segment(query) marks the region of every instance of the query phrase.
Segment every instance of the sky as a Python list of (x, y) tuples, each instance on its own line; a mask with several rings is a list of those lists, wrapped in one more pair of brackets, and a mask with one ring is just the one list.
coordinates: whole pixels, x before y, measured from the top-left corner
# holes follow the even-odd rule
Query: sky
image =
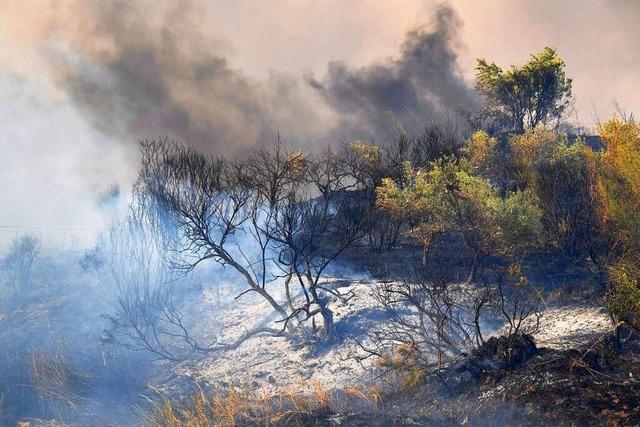
[[(88, 0), (1, 0), (0, 5), (0, 96), (0, 126), (0, 226), (100, 228), (107, 214), (98, 202), (115, 184), (125, 188), (135, 180), (137, 164), (136, 142), (143, 138), (170, 137), (209, 152), (236, 155), (251, 147), (274, 142), (278, 131), (290, 145), (308, 147), (333, 141), (382, 134), (389, 126), (389, 112), (397, 115), (407, 111), (425, 121), (444, 110), (475, 109), (481, 101), (472, 88), (475, 58), (484, 57), (504, 67), (525, 62), (529, 55), (552, 45), (567, 62), (567, 75), (572, 78), (577, 110), (571, 119), (590, 127), (597, 118), (606, 118), (612, 113), (614, 100), (627, 112), (640, 111), (640, 25), (640, 2), (629, 0), (489, 0), (483, 1), (375, 0), (279, 0), (215, 1), (193, 0), (160, 1)], [(0, 237), (23, 230), (0, 228)]]

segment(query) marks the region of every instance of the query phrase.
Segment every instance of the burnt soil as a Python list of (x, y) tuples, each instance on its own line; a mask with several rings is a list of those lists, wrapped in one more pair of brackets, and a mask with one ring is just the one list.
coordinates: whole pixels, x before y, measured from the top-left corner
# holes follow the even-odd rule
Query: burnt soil
[[(623, 331), (623, 339), (619, 342), (613, 334), (604, 335), (585, 348), (560, 351), (540, 348), (525, 361), (519, 361), (510, 367), (496, 366), (478, 374), (463, 368), (449, 375), (444, 382), (440, 379), (432, 378), (414, 388), (388, 398), (378, 411), (334, 416), (325, 421), (327, 425), (386, 426), (400, 425), (439, 426), (469, 425), (476, 426), (548, 426), (552, 425), (571, 426), (596, 425), (640, 425), (640, 342), (637, 337)], [(488, 355), (470, 355), (472, 365)]]

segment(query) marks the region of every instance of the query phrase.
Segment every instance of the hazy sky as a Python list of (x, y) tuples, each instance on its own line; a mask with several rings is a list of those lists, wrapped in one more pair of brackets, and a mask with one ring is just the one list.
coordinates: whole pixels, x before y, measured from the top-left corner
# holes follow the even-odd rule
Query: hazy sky
[(523, 63), (530, 54), (552, 44), (567, 62), (567, 74), (573, 78), (578, 120), (591, 124), (594, 110), (604, 118), (611, 114), (613, 98), (629, 112), (640, 111), (640, 2), (631, 0), (499, 0), (438, 2), (426, 0), (330, 0), (160, 1), (0, 0), (0, 96), (0, 126), (0, 225), (94, 226), (103, 216), (95, 206), (99, 194), (115, 184), (127, 185), (136, 177), (136, 139), (168, 135), (211, 151), (235, 153), (248, 146), (273, 140), (277, 129), (296, 145), (379, 131), (387, 109), (396, 112), (402, 105), (426, 116), (440, 108), (473, 107), (478, 100), (472, 89), (474, 60), (482, 56), (504, 66)]

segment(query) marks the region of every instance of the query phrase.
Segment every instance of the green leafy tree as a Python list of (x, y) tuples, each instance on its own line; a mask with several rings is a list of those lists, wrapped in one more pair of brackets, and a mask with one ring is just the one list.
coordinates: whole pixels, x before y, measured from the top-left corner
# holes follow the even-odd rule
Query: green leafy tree
[(509, 140), (509, 156), (506, 162), (512, 187), (523, 189), (528, 188), (535, 194), (543, 213), (543, 226), (547, 240), (553, 246), (568, 255), (573, 256), (589, 253), (593, 258), (597, 257), (597, 250), (600, 226), (597, 212), (598, 208), (598, 197), (596, 189), (597, 175), (597, 154), (580, 140), (569, 143), (566, 134), (545, 128), (528, 129), (524, 134), (512, 136)]
[(554, 121), (560, 121), (572, 103), (572, 82), (565, 74), (565, 62), (557, 53), (555, 48), (546, 47), (543, 51), (532, 56), (529, 62), (520, 67), (512, 66), (508, 70), (504, 70), (494, 63), (489, 63), (484, 59), (478, 59), (476, 69), (476, 87), (485, 97), (487, 101), (487, 109), (489, 113), (506, 116), (513, 130), (520, 133), (524, 132), (528, 128), (534, 128), (540, 124), (546, 125)]
[(398, 215), (402, 216), (412, 225), (411, 234), (422, 243), (424, 250), (423, 261), (425, 261), (430, 247), (436, 238), (446, 232), (459, 234), (473, 254), (468, 278), (471, 282), (489, 254), (511, 254), (533, 243), (539, 230), (540, 213), (535, 202), (535, 198), (528, 192), (514, 192), (502, 198), (498, 190), (488, 181), (471, 174), (469, 162), (446, 157), (440, 161), (431, 163), (428, 171), (415, 170), (407, 164), (404, 183), (398, 183), (386, 178), (377, 191), (378, 205)]

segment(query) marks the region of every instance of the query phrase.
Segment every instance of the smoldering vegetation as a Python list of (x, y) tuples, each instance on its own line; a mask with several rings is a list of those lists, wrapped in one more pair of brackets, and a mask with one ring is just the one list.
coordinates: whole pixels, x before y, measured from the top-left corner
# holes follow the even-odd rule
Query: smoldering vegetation
[(144, 387), (146, 379), (145, 359), (121, 350), (100, 345), (100, 331), (104, 322), (99, 317), (110, 310), (106, 290), (79, 265), (83, 253), (44, 247), (30, 252), (25, 243), (38, 241), (33, 237), (22, 237), (3, 260), (2, 334), (2, 423), (12, 425), (19, 419), (57, 419), (61, 422), (82, 419), (78, 414), (94, 414), (96, 411), (116, 417), (118, 403), (134, 398), (136, 385)]
[[(383, 425), (411, 416), (384, 407), (418, 388), (426, 399), (457, 399), (529, 367), (532, 360), (573, 360), (587, 374), (611, 368), (593, 350), (633, 354), (634, 329), (622, 320), (606, 338), (606, 346), (567, 351), (539, 348), (534, 337), (549, 326), (541, 321), (549, 304), (596, 303), (602, 296), (600, 285), (611, 279), (597, 259), (615, 259), (600, 225), (596, 193), (578, 191), (592, 180), (587, 147), (579, 141), (570, 146), (561, 132), (543, 128), (504, 136), (511, 150), (505, 153), (485, 131), (470, 136), (450, 121), (433, 122), (418, 135), (400, 133), (383, 147), (358, 141), (309, 153), (285, 149), (281, 144), (253, 151), (238, 159), (204, 154), (189, 146), (166, 140), (141, 141), (141, 167), (126, 210), (101, 231), (93, 247), (78, 252), (47, 247), (34, 235), (15, 238), (2, 260), (3, 286), (2, 314), (3, 422), (10, 424), (23, 420), (90, 425), (99, 417), (106, 425), (157, 425), (312, 424), (333, 419), (345, 425), (379, 418)], [(252, 354), (256, 341), (289, 353), (305, 349), (311, 373), (303, 385), (265, 395), (256, 381), (252, 390), (220, 385), (234, 379), (204, 373), (244, 349)], [(335, 367), (347, 366), (353, 378), (330, 390), (320, 382), (330, 380), (313, 359)], [(535, 144), (554, 146), (555, 156), (531, 163), (517, 150)], [(459, 416), (438, 412), (418, 418), (423, 424), (455, 422)], [(498, 171), (485, 164), (494, 160), (510, 167), (492, 183), (482, 175)], [(233, 370), (251, 369), (261, 354), (244, 355)], [(503, 414), (509, 421), (524, 417), (515, 402)], [(562, 181), (568, 167), (577, 169), (582, 180)], [(279, 366), (278, 378), (298, 375), (296, 368)], [(483, 400), (476, 396), (459, 410), (471, 410)], [(278, 380), (269, 375), (265, 382), (277, 390)], [(563, 260), (552, 269), (545, 258)], [(554, 274), (559, 278), (547, 283), (539, 278)], [(114, 189), (103, 200), (121, 197)], [(547, 179), (557, 191), (548, 192)]]
[[(350, 248), (363, 245), (380, 251), (396, 246), (399, 226), (389, 226), (375, 204), (375, 187), (385, 175), (402, 173), (402, 161), (410, 155), (423, 157), (425, 163), (443, 150), (457, 150), (463, 135), (434, 123), (421, 137), (399, 136), (395, 148), (369, 154), (364, 143), (349, 144), (310, 155), (280, 147), (255, 151), (240, 161), (203, 155), (195, 150), (166, 140), (141, 143), (142, 167), (128, 207), (120, 215), (115, 208), (112, 224), (100, 232), (94, 246), (85, 250), (56, 248), (35, 235), (16, 236), (2, 259), (2, 339), (3, 423), (10, 424), (24, 419), (91, 424), (97, 415), (116, 425), (138, 425), (156, 391), (148, 386), (166, 381), (174, 364), (195, 358), (218, 357), (252, 339), (266, 336), (284, 337), (297, 345), (324, 346), (344, 340), (345, 327), (338, 335), (329, 302), (347, 302), (354, 296), (325, 278), (349, 270), (335, 263)], [(258, 321), (258, 325), (230, 341), (220, 339), (228, 326), (215, 321), (216, 309), (231, 308), (249, 292), (268, 302), (275, 315)], [(118, 205), (121, 192), (115, 188), (98, 201), (103, 208)], [(203, 287), (209, 289), (215, 300), (213, 306), (201, 304)]]

